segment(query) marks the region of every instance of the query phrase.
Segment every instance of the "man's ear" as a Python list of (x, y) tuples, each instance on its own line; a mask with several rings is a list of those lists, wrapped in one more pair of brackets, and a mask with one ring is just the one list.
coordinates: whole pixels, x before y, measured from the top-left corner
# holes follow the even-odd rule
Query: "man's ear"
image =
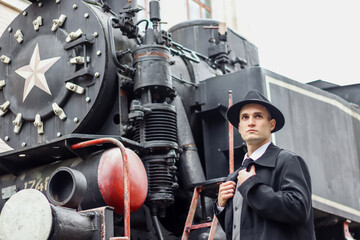
[(271, 119), (270, 122), (270, 130), (273, 131), (276, 125), (276, 120), (275, 119)]

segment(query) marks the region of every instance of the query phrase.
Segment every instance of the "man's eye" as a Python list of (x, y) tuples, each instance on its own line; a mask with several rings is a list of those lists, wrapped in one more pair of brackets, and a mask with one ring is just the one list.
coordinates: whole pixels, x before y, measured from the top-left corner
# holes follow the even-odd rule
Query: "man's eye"
[(258, 118), (262, 118), (262, 115), (257, 115), (254, 117)]
[(241, 119), (244, 120), (248, 119), (248, 116), (242, 116)]

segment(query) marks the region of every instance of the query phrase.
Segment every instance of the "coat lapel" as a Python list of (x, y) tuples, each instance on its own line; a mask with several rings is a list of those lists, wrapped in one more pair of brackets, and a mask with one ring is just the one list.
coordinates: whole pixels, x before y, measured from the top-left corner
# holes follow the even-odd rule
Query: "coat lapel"
[(263, 155), (253, 163), (256, 165), (260, 165), (261, 166), (274, 168), (276, 165), (277, 157), (281, 149), (273, 144), (274, 143), (271, 143)]

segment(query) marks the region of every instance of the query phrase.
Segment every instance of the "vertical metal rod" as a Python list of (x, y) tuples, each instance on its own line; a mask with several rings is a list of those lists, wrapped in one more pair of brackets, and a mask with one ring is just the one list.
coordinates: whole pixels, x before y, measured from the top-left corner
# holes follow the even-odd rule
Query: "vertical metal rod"
[(160, 227), (158, 218), (155, 214), (153, 217), (152, 215), (152, 219), (154, 224), (155, 229), (158, 239), (159, 240), (164, 240)]
[[(228, 127), (229, 135), (228, 133), (229, 139), (229, 173), (233, 173), (234, 171), (234, 150), (233, 127), (231, 123), (229, 121), (228, 123), (229, 129)], [(232, 97), (232, 90), (229, 90), (229, 100), (228, 107), (230, 108), (232, 105), (233, 100)]]
[(99, 138), (101, 139), (96, 139), (83, 142), (72, 145), (71, 148), (74, 150), (82, 148), (100, 144), (107, 143), (111, 143), (119, 147), (122, 155), (123, 164), (124, 188), (124, 222), (125, 238), (123, 239), (130, 239), (130, 197), (129, 190), (130, 192), (129, 170), (128, 159), (125, 148), (122, 143), (118, 140), (114, 138)]
[(84, 67), (86, 70), (87, 66), (87, 49), (86, 44), (83, 45), (84, 55)]

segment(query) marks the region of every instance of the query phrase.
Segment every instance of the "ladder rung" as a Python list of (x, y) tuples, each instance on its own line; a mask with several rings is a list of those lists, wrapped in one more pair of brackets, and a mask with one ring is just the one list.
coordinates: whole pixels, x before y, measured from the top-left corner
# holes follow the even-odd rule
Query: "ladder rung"
[(202, 228), (209, 227), (211, 226), (212, 222), (209, 222), (205, 223), (192, 225), (187, 228), (187, 230), (191, 230), (198, 229)]

